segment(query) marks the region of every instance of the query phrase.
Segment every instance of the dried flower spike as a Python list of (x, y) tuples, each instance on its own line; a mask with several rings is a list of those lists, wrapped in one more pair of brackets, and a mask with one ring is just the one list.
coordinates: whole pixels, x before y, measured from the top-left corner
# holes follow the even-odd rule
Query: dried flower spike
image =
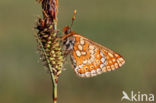
[[(37, 36), (39, 42), (40, 40), (39, 47), (41, 52), (42, 58), (47, 58), (42, 60), (44, 60), (43, 62), (47, 61), (47, 67), (49, 68), (50, 72), (53, 72), (56, 78), (55, 77), (56, 81), (61, 72), (63, 67), (63, 61), (64, 61), (63, 57), (62, 48), (60, 44), (61, 44), (59, 40), (56, 38), (58, 38), (57, 33), (57, 7), (58, 1), (56, 0), (40, 0), (39, 2), (43, 3), (42, 4), (43, 19), (41, 18), (39, 18), (37, 25), (37, 27), (36, 27), (38, 31)], [(48, 65), (51, 66), (51, 70), (48, 66)], [(43, 46), (40, 46), (41, 45)]]
[(42, 4), (42, 8), (43, 18), (39, 18), (38, 20), (36, 30), (37, 28), (38, 32), (35, 36), (37, 40), (38, 45), (38, 49), (39, 49), (42, 61), (47, 68), (48, 68), (50, 72), (53, 85), (53, 99), (54, 103), (58, 102), (57, 101), (57, 86), (58, 78), (62, 71), (64, 60), (61, 43), (58, 36), (57, 32), (58, 32), (57, 28), (57, 24), (58, 20), (57, 21), (58, 4), (58, 0), (37, 0), (38, 2)]

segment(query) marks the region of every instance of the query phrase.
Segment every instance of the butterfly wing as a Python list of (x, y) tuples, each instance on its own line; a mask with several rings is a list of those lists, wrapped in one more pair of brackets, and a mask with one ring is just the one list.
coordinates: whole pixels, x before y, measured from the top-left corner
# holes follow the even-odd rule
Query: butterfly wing
[(125, 60), (117, 53), (97, 43), (90, 40), (85, 37), (75, 33), (73, 36), (75, 38), (72, 52), (71, 53), (71, 59), (73, 66), (74, 69), (77, 75), (79, 75), (81, 77), (92, 77), (102, 73), (105, 72), (114, 70), (122, 66), (125, 62)]

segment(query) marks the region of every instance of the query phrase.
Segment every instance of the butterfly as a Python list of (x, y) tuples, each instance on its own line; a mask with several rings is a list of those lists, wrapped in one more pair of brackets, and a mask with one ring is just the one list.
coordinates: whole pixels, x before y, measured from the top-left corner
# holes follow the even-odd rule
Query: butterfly
[(72, 31), (70, 26), (65, 26), (63, 30), (63, 32), (64, 36), (62, 37), (63, 41), (64, 48), (67, 54), (70, 54), (72, 65), (77, 75), (81, 77), (92, 77), (100, 74), (105, 72), (114, 70), (122, 66), (125, 62), (125, 61), (121, 55), (113, 51), (108, 48), (97, 43), (79, 34), (73, 31)]

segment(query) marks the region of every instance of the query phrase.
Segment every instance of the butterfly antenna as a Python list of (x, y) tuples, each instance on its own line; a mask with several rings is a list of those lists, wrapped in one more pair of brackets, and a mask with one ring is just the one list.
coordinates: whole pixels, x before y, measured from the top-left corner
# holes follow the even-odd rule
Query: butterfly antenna
[(77, 10), (74, 10), (73, 13), (72, 20), (71, 27), (71, 29), (73, 25), (76, 18)]

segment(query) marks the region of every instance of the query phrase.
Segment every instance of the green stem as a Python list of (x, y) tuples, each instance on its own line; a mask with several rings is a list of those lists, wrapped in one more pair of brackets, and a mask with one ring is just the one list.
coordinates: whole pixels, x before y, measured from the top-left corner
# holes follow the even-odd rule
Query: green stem
[(51, 75), (52, 79), (53, 89), (53, 103), (57, 103), (57, 83), (54, 77), (53, 76), (53, 72)]

